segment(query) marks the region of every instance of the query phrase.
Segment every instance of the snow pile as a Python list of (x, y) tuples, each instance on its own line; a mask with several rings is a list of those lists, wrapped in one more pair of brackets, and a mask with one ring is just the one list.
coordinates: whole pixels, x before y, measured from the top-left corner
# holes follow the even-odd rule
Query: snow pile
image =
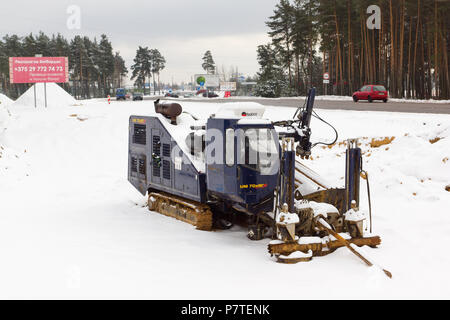
[(6, 123), (10, 117), (9, 112), (1, 103), (0, 105), (0, 133), (5, 129), (6, 125)]
[[(62, 88), (58, 85), (54, 83), (47, 83), (46, 85), (47, 107), (63, 107), (76, 105), (77, 101), (68, 93)], [(12, 106), (21, 106), (34, 107), (35, 105), (34, 87), (36, 86), (36, 97), (37, 107), (40, 108), (45, 107), (45, 92), (43, 83), (39, 83), (32, 86), (13, 103)]]
[(277, 214), (276, 221), (279, 224), (286, 224), (284, 225), (291, 224), (295, 224), (299, 223), (299, 216), (295, 213), (284, 212), (280, 212), (278, 216)]
[(297, 251), (293, 252), (289, 255), (288, 256), (282, 255), (279, 257), (282, 259), (287, 259), (285, 260), (292, 259), (309, 258), (313, 257), (312, 256), (312, 250), (310, 250), (306, 253), (305, 253), (301, 251)]
[(162, 124), (167, 130), (171, 135), (172, 139), (177, 142), (177, 144), (184, 153), (185, 156), (190, 159), (195, 168), (200, 172), (205, 172), (205, 163), (203, 158), (196, 155), (192, 155), (189, 148), (186, 143), (186, 139), (189, 134), (194, 131), (189, 128), (192, 126), (201, 126), (206, 124), (201, 121), (197, 121), (190, 115), (186, 113), (182, 113), (181, 115), (177, 117), (177, 125), (172, 125), (169, 119), (160, 114), (154, 115), (159, 118)]
[(346, 222), (347, 221), (355, 221), (353, 222), (361, 221), (366, 219), (365, 214), (361, 211), (357, 211), (353, 209), (351, 209), (344, 214)]
[[(0, 94), (0, 99), (2, 100), (0, 104), (0, 135), (6, 129), (8, 121), (9, 121), (10, 117), (10, 113), (8, 109), (5, 107), (9, 104), (8, 101), (13, 101), (8, 99), (7, 97)], [(9, 100), (7, 100), (2, 97), (5, 97)], [(6, 102), (5, 104), (3, 103)]]
[(9, 105), (13, 103), (13, 100), (12, 100), (8, 97), (5, 95), (0, 93), (0, 109), (3, 106), (4, 107)]
[(295, 201), (295, 206), (297, 210), (304, 210), (310, 208), (314, 211), (314, 216), (322, 215), (326, 217), (328, 213), (339, 213), (337, 209), (333, 205), (326, 203), (319, 203), (314, 201), (296, 200)]

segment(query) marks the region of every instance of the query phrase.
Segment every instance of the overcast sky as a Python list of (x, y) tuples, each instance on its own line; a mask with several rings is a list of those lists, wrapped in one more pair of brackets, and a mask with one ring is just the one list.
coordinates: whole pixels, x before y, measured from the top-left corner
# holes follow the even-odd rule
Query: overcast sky
[[(202, 72), (201, 59), (206, 50), (211, 50), (215, 61), (220, 70), (223, 64), (227, 70), (232, 66), (238, 67), (240, 72), (246, 75), (253, 75), (257, 72), (256, 49), (258, 45), (268, 42), (266, 20), (271, 15), (278, 0), (166, 0), (162, 1), (150, 0), (143, 1), (131, 0), (116, 1), (108, 0), (16, 0), (2, 2), (0, 13), (0, 28), (1, 36), (8, 34), (26, 35), (31, 32), (36, 33), (41, 30), (47, 33), (60, 33), (69, 38), (79, 34), (93, 37), (105, 33), (112, 42), (113, 48), (121, 53), (129, 68), (139, 45), (159, 49), (167, 61), (166, 68), (160, 76), (163, 81), (190, 81), (193, 74)], [(69, 30), (66, 23), (69, 16), (66, 9), (71, 5), (77, 5), (81, 10), (81, 30)]]

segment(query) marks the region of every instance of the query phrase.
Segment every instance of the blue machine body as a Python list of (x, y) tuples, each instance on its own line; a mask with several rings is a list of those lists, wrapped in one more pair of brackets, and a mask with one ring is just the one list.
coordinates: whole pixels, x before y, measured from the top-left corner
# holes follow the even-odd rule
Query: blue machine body
[[(260, 129), (274, 134), (273, 139), (276, 144), (277, 160), (279, 160), (279, 153), (278, 138), (271, 124), (239, 124), (239, 119), (223, 119), (209, 118), (207, 124), (207, 144), (206, 148), (207, 170), (207, 186), (208, 194), (210, 198), (220, 199), (233, 205), (241, 210), (254, 214), (273, 209), (273, 196), (277, 183), (279, 171), (277, 170), (271, 174), (263, 174), (259, 168), (258, 163), (249, 164), (246, 157), (249, 147), (244, 140), (239, 139), (239, 132), (244, 133), (248, 130), (256, 130)], [(222, 132), (224, 137), (222, 157), (222, 161), (210, 162), (208, 158), (213, 152), (212, 148), (214, 142), (211, 136), (215, 132)], [(226, 147), (228, 137), (226, 131), (233, 130), (234, 132), (232, 153), (233, 152), (232, 163), (227, 163), (226, 159), (228, 151)]]
[[(172, 150), (177, 147), (177, 143), (162, 121), (166, 120), (155, 116), (131, 116), (129, 122), (129, 130), (128, 181), (144, 195), (149, 191), (163, 192), (203, 203), (210, 201), (218, 201), (236, 209), (252, 214), (273, 210), (273, 196), (278, 180), (278, 170), (270, 174), (262, 174), (257, 164), (251, 165), (245, 162), (239, 163), (239, 149), (249, 148), (248, 143), (244, 146), (237, 137), (233, 137), (233, 164), (226, 164), (226, 141), (215, 141), (221, 150), (211, 151), (214, 140), (208, 135), (216, 130), (222, 133), (221, 137), (226, 137), (225, 133), (229, 129), (235, 130), (260, 129), (273, 134), (273, 143), (276, 143), (276, 156), (279, 160), (278, 138), (271, 124), (239, 125), (239, 119), (208, 119), (205, 155), (206, 165), (203, 171), (197, 169), (186, 153), (177, 148), (178, 155), (172, 155)], [(223, 161), (210, 161), (217, 151), (223, 154)]]
[(175, 157), (176, 161), (172, 161), (172, 150), (178, 145), (161, 121), (165, 121), (157, 117), (151, 116), (131, 116), (129, 122), (129, 143), (128, 166), (128, 179), (132, 185), (144, 195), (149, 191), (160, 191), (203, 203), (206, 203), (206, 174), (198, 171), (187, 155), (181, 150)]

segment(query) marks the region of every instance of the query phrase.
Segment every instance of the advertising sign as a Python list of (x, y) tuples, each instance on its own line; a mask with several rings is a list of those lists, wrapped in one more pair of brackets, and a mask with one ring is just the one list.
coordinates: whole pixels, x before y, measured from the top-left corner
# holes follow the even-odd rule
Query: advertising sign
[(236, 91), (236, 82), (221, 82), (220, 85), (220, 90), (223, 91)]
[(220, 80), (219, 75), (205, 74), (198, 74), (194, 77), (196, 84), (197, 84), (201, 86), (210, 87), (219, 87), (220, 85)]
[(10, 79), (10, 83), (65, 83), (69, 81), (68, 62), (68, 57), (9, 57)]

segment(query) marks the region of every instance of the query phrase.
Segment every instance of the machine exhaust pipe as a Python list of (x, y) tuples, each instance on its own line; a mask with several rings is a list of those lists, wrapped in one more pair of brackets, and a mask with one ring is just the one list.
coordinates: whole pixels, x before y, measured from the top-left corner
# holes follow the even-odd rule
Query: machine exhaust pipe
[(176, 103), (160, 103), (160, 99), (158, 99), (154, 102), (155, 112), (158, 113), (162, 114), (166, 118), (171, 120), (171, 124), (176, 125), (176, 119), (182, 112), (182, 108), (180, 104)]

